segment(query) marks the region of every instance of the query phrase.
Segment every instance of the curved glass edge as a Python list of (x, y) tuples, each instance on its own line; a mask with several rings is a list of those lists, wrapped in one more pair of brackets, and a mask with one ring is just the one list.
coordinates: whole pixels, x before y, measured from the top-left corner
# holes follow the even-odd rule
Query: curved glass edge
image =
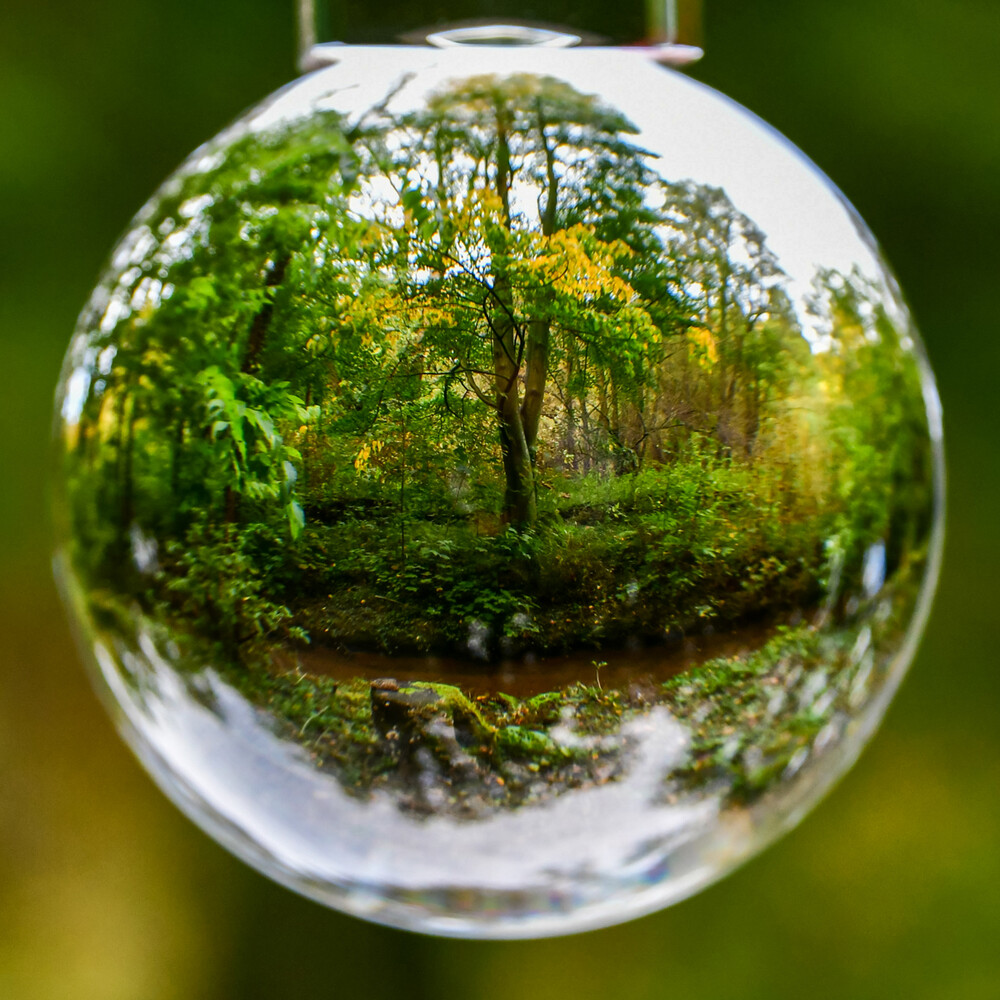
[[(460, 938), (518, 939), (560, 935), (604, 927), (647, 914), (682, 900), (731, 873), (795, 826), (850, 768), (877, 729), (914, 656), (930, 612), (944, 551), (946, 474), (941, 404), (924, 345), (911, 321), (908, 326), (921, 371), (924, 399), (929, 421), (934, 471), (934, 510), (929, 557), (912, 618), (881, 687), (835, 749), (814, 763), (810, 761), (790, 784), (755, 807), (768, 819), (721, 863), (694, 868), (688, 878), (634, 892), (632, 896), (586, 906), (569, 913), (546, 914), (499, 920), (472, 914), (461, 918), (430, 915), (422, 906), (366, 897), (355, 888), (333, 889), (303, 882), (300, 876), (270, 854), (262, 851), (247, 832), (235, 826), (180, 781), (169, 763), (152, 751), (120, 703), (116, 700), (85, 636), (77, 630), (75, 637), (96, 690), (126, 743), (165, 793), (185, 815), (241, 859), (300, 895), (359, 917), (396, 928)], [(54, 557), (55, 577), (65, 605), (79, 614), (82, 601), (61, 547)], [(803, 152), (751, 112), (718, 91), (712, 91), (777, 136), (822, 178), (833, 193), (854, 213), (843, 193)], [(73, 366), (71, 346), (63, 365), (53, 422), (54, 438), (61, 426), (60, 403), (66, 374)], [(195, 152), (186, 162), (193, 162), (242, 126), (238, 122)], [(858, 219), (858, 228), (876, 250), (887, 277), (894, 277), (867, 226)], [(137, 215), (129, 228), (146, 217), (158, 194)], [(89, 305), (81, 316), (81, 328), (93, 312)], [(57, 535), (61, 535), (58, 511), (54, 517)], [(900, 289), (893, 285), (893, 293), (902, 306)], [(257, 107), (259, 111), (272, 102), (273, 96)]]

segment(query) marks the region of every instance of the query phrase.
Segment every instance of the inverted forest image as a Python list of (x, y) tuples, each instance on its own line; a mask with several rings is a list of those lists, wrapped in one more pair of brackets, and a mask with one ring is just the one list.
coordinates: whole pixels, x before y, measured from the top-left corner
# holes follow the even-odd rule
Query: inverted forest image
[[(354, 795), (394, 787), (405, 809), (470, 816), (617, 779), (627, 767), (627, 744), (605, 739), (652, 706), (664, 706), (693, 732), (690, 754), (672, 777), (681, 788), (722, 787), (731, 802), (747, 802), (799, 768), (818, 743), (835, 743), (899, 648), (927, 559), (934, 507), (931, 447), (917, 352), (888, 287), (856, 267), (789, 276), (764, 231), (720, 187), (665, 175), (634, 124), (617, 109), (553, 76), (469, 76), (439, 88), (415, 110), (395, 110), (394, 92), (359, 116), (326, 109), (266, 130), (248, 130), (200, 154), (161, 191), (120, 246), (76, 338), (60, 404), (66, 554), (98, 634), (118, 637), (120, 658), (137, 647), (135, 621), (158, 636), (180, 673), (212, 667)], [(432, 769), (440, 796), (412, 779), (418, 769)]]

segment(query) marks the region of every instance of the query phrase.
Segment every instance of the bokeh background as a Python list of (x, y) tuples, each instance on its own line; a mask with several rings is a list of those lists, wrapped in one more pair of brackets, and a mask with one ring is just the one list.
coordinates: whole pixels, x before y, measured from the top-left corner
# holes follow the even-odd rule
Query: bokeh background
[(573, 938), (502, 944), (447, 941), (390, 931), (324, 910), (264, 880), (202, 835), (162, 797), (116, 737), (87, 685), (51, 581), (47, 503), (48, 443), (52, 391), (72, 324), (113, 241), (136, 208), (187, 152), (293, 74), (292, 0), (99, 0), (5, 0), (0, 7), (0, 736), (0, 997), (11, 1000), (224, 1000), (261, 997), (594, 998), (995, 998), (1000, 996), (1000, 667), (996, 651), (1000, 533), (998, 376), (1000, 363), (1000, 5), (993, 0), (850, 0), (822, 4), (791, 0), (705, 0), (706, 58), (692, 74), (732, 95), (789, 135), (835, 179), (878, 234), (906, 289), (937, 372), (945, 409), (950, 483), (946, 561), (936, 606), (916, 663), (877, 738), (845, 781), (790, 835), (734, 875), (683, 904), (628, 925)]

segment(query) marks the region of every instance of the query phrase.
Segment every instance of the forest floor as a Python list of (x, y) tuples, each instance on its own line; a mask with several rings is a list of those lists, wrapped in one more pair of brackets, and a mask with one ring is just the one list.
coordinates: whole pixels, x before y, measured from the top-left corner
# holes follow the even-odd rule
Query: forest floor
[(850, 721), (884, 679), (900, 644), (912, 592), (905, 579), (887, 587), (876, 603), (860, 609), (844, 625), (823, 624), (821, 612), (810, 622), (775, 626), (758, 646), (707, 658), (664, 680), (641, 675), (631, 684), (611, 683), (595, 656), (590, 682), (578, 681), (537, 693), (479, 692), (465, 685), (346, 672), (336, 677), (293, 669), (259, 669), (226, 675), (245, 695), (279, 720), (279, 729), (306, 748), (317, 766), (332, 772), (350, 794), (366, 795), (379, 788), (393, 794), (403, 808), (422, 814), (447, 814), (469, 818), (546, 799), (569, 789), (612, 781), (627, 773), (635, 747), (621, 737), (626, 722), (662, 705), (689, 734), (685, 761), (664, 778), (664, 796), (711, 789), (733, 804), (751, 801), (842, 737)]
[(326, 676), (341, 682), (362, 678), (372, 681), (389, 678), (409, 683), (416, 681), (437, 682), (444, 678), (472, 697), (505, 693), (522, 699), (579, 684), (615, 689), (655, 685), (716, 658), (744, 657), (774, 636), (778, 625), (801, 622), (804, 616), (798, 612), (779, 618), (752, 622), (720, 633), (711, 628), (687, 636), (678, 630), (655, 643), (631, 642), (619, 647), (586, 648), (553, 655), (539, 655), (531, 651), (516, 657), (494, 658), (452, 655), (389, 655), (368, 650), (348, 651), (317, 645), (275, 651), (271, 656), (275, 672), (299, 670), (313, 676)]
[[(243, 644), (236, 656), (160, 605), (146, 613), (105, 591), (90, 591), (90, 611), (99, 630), (120, 640), (140, 627), (163, 638), (178, 669), (195, 673), (210, 666), (270, 720), (277, 734), (298, 744), (350, 794), (363, 797), (382, 790), (409, 812), (471, 818), (620, 778), (629, 772), (635, 752), (625, 724), (662, 706), (687, 732), (684, 761), (664, 777), (664, 796), (712, 789), (733, 805), (753, 800), (839, 738), (885, 677), (901, 644), (922, 574), (919, 558), (898, 568), (873, 599), (849, 602), (840, 612), (815, 606), (809, 616), (772, 616), (722, 635), (691, 637), (696, 646), (651, 645), (640, 651), (579, 648), (562, 663), (524, 664), (524, 680), (505, 681), (515, 662), (491, 670), (473, 658), (421, 661), (369, 652), (354, 660), (332, 651), (264, 636)], [(144, 655), (133, 647), (127, 656), (137, 662)]]
[[(397, 506), (379, 493), (312, 509), (290, 562), (287, 545), (245, 528), (238, 541), (244, 572), (224, 563), (225, 542), (217, 538), (185, 540), (186, 552), (199, 546), (199, 567), (218, 566), (220, 576), (259, 580), (286, 628), (302, 630), (312, 646), (354, 655), (362, 653), (517, 661), (529, 653), (542, 657), (633, 645), (657, 646), (713, 628), (721, 634), (757, 622), (778, 622), (796, 609), (813, 607), (821, 600), (829, 556), (823, 544), (837, 530), (830, 517), (797, 505), (770, 482), (757, 482), (757, 474), (736, 465), (660, 467), (617, 479), (559, 477), (544, 495), (538, 523), (528, 526), (485, 525), (442, 502), (403, 521)], [(185, 585), (185, 566), (164, 567), (172, 579), (168, 590), (185, 600), (211, 593), (209, 572)], [(259, 613), (256, 602), (232, 601), (220, 617), (253, 628), (245, 609)]]

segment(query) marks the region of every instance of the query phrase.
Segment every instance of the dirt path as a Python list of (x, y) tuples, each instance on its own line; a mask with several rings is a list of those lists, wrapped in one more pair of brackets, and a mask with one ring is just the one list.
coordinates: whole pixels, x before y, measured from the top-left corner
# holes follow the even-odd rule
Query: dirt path
[[(605, 650), (581, 650), (559, 656), (533, 657), (487, 663), (466, 658), (439, 656), (391, 656), (370, 652), (346, 653), (320, 647), (274, 655), (275, 666), (285, 670), (298, 668), (307, 673), (345, 680), (361, 677), (368, 679), (392, 678), (398, 681), (429, 681), (453, 684), (472, 696), (504, 692), (522, 699), (577, 683), (621, 689), (658, 683), (711, 659), (741, 655), (757, 649), (773, 635), (777, 623), (746, 625), (732, 632), (681, 638), (655, 646)], [(606, 664), (598, 669), (594, 663)]]

